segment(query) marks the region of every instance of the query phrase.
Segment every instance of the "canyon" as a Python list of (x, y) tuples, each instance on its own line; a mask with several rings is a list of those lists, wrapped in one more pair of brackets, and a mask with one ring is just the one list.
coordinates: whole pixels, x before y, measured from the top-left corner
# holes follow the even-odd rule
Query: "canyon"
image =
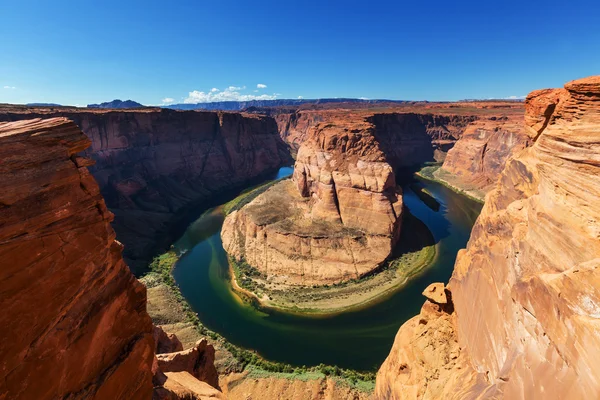
[(383, 399), (446, 398), (504, 398), (517, 399), (540, 398), (597, 398), (600, 394), (598, 376), (599, 336), (598, 313), (600, 278), (598, 271), (600, 250), (598, 194), (600, 158), (600, 77), (591, 77), (567, 83), (564, 89), (534, 91), (526, 99), (526, 131), (533, 144), (509, 160), (494, 188), (489, 194), (466, 249), (459, 253), (453, 274), (446, 290), (448, 301), (427, 300), (420, 314), (401, 327), (390, 355), (378, 373), (375, 397)]
[[(244, 207), (231, 213), (225, 220), (221, 237), (225, 251), (238, 263), (249, 266), (261, 275), (260, 279), (245, 277), (265, 289), (261, 295), (251, 290), (264, 303), (273, 305), (271, 292), (285, 290), (285, 286), (321, 286), (356, 280), (374, 272), (390, 261), (400, 235), (403, 217), (402, 191), (397, 185), (396, 172), (403, 174), (429, 162), (445, 160), (439, 171), (456, 178), (451, 181), (435, 176), (452, 186), (465, 190), (466, 185), (473, 185), (485, 194), (509, 157), (529, 144), (522, 120), (511, 113), (512, 109), (502, 109), (503, 115), (484, 117), (478, 114), (454, 114), (446, 115), (388, 112), (383, 113), (361, 110), (316, 110), (285, 112), (275, 115), (281, 136), (296, 152), (296, 162), (292, 181), (279, 182)], [(408, 276), (413, 266), (403, 266)]]
[(293, 179), (276, 182), (248, 204), (228, 214), (222, 234), (225, 250), (255, 266), (262, 273), (280, 276), (283, 284), (320, 285), (357, 278), (373, 270), (387, 258), (403, 230), (404, 200), (395, 183), (403, 171), (436, 160), (444, 163), (431, 176), (486, 201), (465, 250), (459, 252), (451, 281), (427, 287), (421, 313), (401, 326), (389, 355), (376, 376), (375, 399), (454, 398), (597, 398), (600, 394), (599, 369), (600, 209), (596, 201), (600, 195), (600, 76), (567, 83), (564, 89), (533, 91), (526, 99), (524, 120), (517, 105), (498, 109), (497, 104), (428, 105), (424, 110), (346, 110), (332, 109), (273, 111), (272, 115), (164, 110), (102, 111), (8, 107), (1, 112), (0, 128), (0, 259), (2, 343), (0, 347), (0, 398), (188, 399), (286, 395), (292, 398), (357, 397), (362, 395), (337, 387), (330, 378), (306, 384), (278, 378), (228, 376), (230, 384), (219, 388), (214, 349), (207, 339), (181, 340), (153, 325), (146, 309), (146, 289), (130, 272), (125, 261), (135, 270), (142, 268), (179, 213), (226, 190), (242, 187), (291, 162), (286, 142), (297, 152)]
[(158, 247), (167, 245), (161, 243), (161, 238), (171, 238), (170, 231), (177, 216), (189, 208), (197, 207), (217, 194), (235, 189), (291, 163), (285, 144), (279, 138), (275, 122), (269, 118), (253, 115), (213, 112), (184, 112), (154, 109), (130, 111), (88, 110), (69, 108), (33, 108), (12, 106), (0, 110), (0, 121), (11, 121), (34, 118), (65, 117), (75, 122), (91, 140), (91, 147), (84, 153), (96, 163), (88, 168), (100, 186), (100, 190), (114, 217), (113, 226), (120, 241), (125, 244), (124, 256), (128, 265), (138, 274), (143, 272)]

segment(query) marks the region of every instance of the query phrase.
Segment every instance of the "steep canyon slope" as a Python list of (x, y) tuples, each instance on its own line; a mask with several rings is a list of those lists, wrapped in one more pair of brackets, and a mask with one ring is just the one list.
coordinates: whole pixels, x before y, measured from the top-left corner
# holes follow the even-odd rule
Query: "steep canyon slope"
[(121, 257), (122, 245), (115, 240), (115, 234), (110, 225), (113, 216), (107, 209), (98, 187), (87, 168), (93, 161), (76, 155), (90, 145), (90, 141), (74, 123), (62, 118), (0, 123), (0, 306), (2, 310), (0, 314), (0, 399), (148, 399), (152, 394), (152, 364), (153, 354), (152, 323), (146, 311), (146, 292), (144, 287), (134, 278)]
[(232, 113), (181, 111), (152, 109), (131, 111), (85, 110), (62, 108), (50, 110), (13, 107), (0, 112), (0, 121), (7, 121), (41, 117), (64, 116), (75, 122), (91, 140), (91, 146), (85, 153), (97, 163), (89, 169), (97, 181), (109, 207), (115, 215), (114, 226), (118, 239), (126, 245), (124, 255), (130, 267), (137, 271), (143, 267), (155, 250), (158, 236), (165, 236), (175, 213), (186, 207), (227, 190), (239, 187), (291, 163), (285, 144), (279, 138), (276, 123), (269, 117)]
[(591, 399), (600, 398), (600, 294), (600, 209), (598, 201), (600, 194), (600, 77), (591, 77), (567, 83), (564, 89), (531, 92), (526, 101), (527, 133), (533, 145), (509, 160), (493, 191), (489, 193), (466, 250), (460, 251), (448, 289), (449, 305), (443, 305), (428, 299), (420, 314), (401, 327), (389, 356), (377, 375), (376, 397), (383, 399), (422, 398)]

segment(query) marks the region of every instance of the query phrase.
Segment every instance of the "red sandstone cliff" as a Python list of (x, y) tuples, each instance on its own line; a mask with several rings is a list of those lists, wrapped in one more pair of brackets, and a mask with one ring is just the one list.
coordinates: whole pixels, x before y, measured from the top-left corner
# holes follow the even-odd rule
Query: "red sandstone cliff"
[(153, 345), (151, 320), (146, 311), (146, 289), (137, 282), (121, 258), (122, 247), (116, 240), (110, 224), (113, 215), (107, 210), (97, 185), (87, 168), (92, 162), (76, 155), (91, 144), (75, 124), (63, 118), (0, 123), (0, 310), (0, 399), (149, 399), (152, 394), (152, 373)]
[(91, 140), (91, 146), (85, 153), (97, 162), (89, 169), (97, 181), (109, 207), (115, 215), (114, 227), (120, 241), (125, 244), (124, 254), (130, 267), (143, 267), (156, 249), (157, 238), (166, 235), (175, 213), (186, 207), (226, 190), (244, 185), (291, 162), (285, 145), (279, 137), (275, 121), (269, 117), (236, 113), (181, 111), (155, 109), (131, 111), (57, 109), (52, 110), (21, 109), (14, 107), (0, 113), (0, 119), (6, 121), (37, 117), (64, 116), (74, 121)]
[(390, 355), (378, 373), (376, 393), (377, 398), (411, 398), (600, 399), (600, 269), (600, 120), (600, 76), (567, 83), (565, 89), (532, 92), (527, 99), (527, 131), (534, 144), (508, 162), (475, 225), (467, 249), (460, 252), (449, 287), (453, 307), (444, 309), (431, 300), (427, 302), (421, 315), (403, 325), (398, 334)]

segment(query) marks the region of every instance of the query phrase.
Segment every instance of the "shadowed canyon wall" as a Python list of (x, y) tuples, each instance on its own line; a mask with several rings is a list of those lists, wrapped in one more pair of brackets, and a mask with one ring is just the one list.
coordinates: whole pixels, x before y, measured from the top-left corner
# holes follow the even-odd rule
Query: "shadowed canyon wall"
[(107, 209), (98, 187), (87, 168), (93, 161), (76, 155), (90, 145), (90, 141), (74, 123), (62, 118), (0, 123), (0, 304), (2, 311), (0, 315), (0, 399), (149, 399), (152, 394), (152, 363), (154, 351), (151, 320), (146, 311), (146, 290), (133, 276), (121, 257), (122, 246), (115, 239), (115, 234), (110, 225), (113, 216)]
[(508, 161), (494, 190), (488, 194), (486, 203), (474, 227), (467, 249), (460, 252), (448, 290), (449, 304), (429, 299), (419, 315), (401, 327), (389, 357), (378, 373), (376, 393), (378, 398), (409, 399), (419, 398), (594, 399), (600, 397), (600, 323), (600, 209), (598, 201), (600, 194), (600, 76), (566, 83), (564, 89), (531, 92), (526, 101), (527, 133), (534, 144)]
[(16, 110), (0, 113), (0, 120), (12, 120), (59, 115), (72, 119), (91, 140), (91, 147), (85, 152), (97, 163), (89, 169), (97, 181), (109, 207), (115, 215), (114, 227), (118, 237), (125, 245), (124, 255), (129, 265), (135, 270), (143, 268), (156, 249), (157, 237), (166, 235), (175, 213), (184, 208), (226, 190), (231, 190), (275, 171), (280, 167), (292, 163), (285, 145), (279, 137), (276, 124), (273, 118), (236, 113), (204, 112), (184, 112), (154, 109), (134, 111), (83, 111), (68, 110), (58, 111)]

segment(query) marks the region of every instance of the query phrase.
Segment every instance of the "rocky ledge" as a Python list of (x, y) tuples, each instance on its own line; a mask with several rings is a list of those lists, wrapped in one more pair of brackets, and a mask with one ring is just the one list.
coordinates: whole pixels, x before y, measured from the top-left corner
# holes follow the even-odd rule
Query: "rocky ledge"
[(378, 373), (376, 397), (382, 399), (418, 399), (422, 398), (591, 399), (600, 398), (600, 338), (598, 334), (600, 313), (600, 94), (600, 77), (591, 77), (567, 83), (564, 89), (535, 91), (526, 100), (527, 133), (534, 144), (509, 160), (475, 224), (467, 249), (459, 253), (452, 278), (449, 284), (454, 311), (429, 313), (427, 318), (411, 320), (401, 327), (389, 357)]

